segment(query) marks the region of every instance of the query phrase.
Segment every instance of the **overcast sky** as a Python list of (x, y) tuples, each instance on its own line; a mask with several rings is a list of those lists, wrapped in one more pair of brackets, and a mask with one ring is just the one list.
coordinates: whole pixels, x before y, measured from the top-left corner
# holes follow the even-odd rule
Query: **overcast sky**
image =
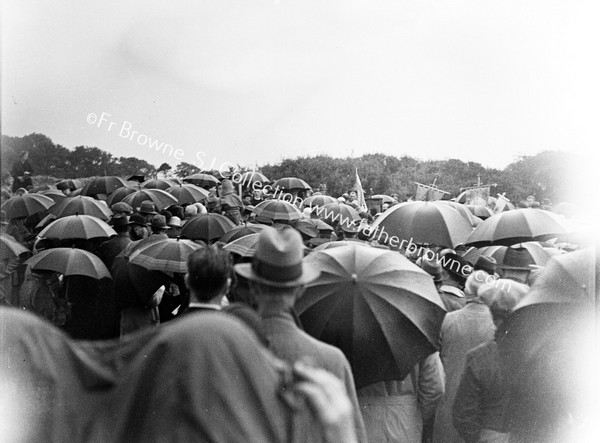
[[(136, 156), (157, 165), (165, 161), (173, 166), (180, 162), (262, 164), (300, 155), (358, 156), (372, 151), (428, 159), (458, 158), (502, 169), (519, 155), (532, 155), (545, 150), (569, 150), (583, 154), (598, 149), (599, 95), (598, 2), (569, 0), (373, 1), (278, 0), (264, 1), (43, 1), (12, 0), (3, 2), (2, 79), (2, 133), (16, 137), (39, 131), (69, 149), (79, 145), (96, 146), (118, 156)], [(147, 146), (151, 140), (173, 146), (172, 155)], [(107, 120), (88, 124), (105, 111)]]

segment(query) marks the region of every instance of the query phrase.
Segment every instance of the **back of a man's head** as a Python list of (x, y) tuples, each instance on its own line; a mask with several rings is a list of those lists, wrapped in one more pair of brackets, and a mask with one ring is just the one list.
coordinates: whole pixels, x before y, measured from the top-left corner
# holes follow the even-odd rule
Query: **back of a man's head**
[(190, 255), (188, 259), (188, 267), (187, 282), (191, 293), (191, 297), (196, 299), (201, 302), (206, 302), (217, 296), (227, 283), (232, 274), (232, 262), (229, 254), (220, 247), (215, 245), (210, 245), (201, 248)]

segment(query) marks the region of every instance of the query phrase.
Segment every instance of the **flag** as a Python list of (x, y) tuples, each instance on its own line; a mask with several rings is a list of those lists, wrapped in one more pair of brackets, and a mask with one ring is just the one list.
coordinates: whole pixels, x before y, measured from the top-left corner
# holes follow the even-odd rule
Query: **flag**
[(357, 195), (357, 201), (359, 212), (367, 211), (367, 206), (366, 204), (364, 191), (358, 174), (357, 168), (355, 168), (356, 174), (355, 180), (354, 189)]
[(499, 213), (503, 211), (509, 201), (504, 195), (505, 194), (497, 194), (497, 199), (496, 204), (494, 210), (495, 213)]

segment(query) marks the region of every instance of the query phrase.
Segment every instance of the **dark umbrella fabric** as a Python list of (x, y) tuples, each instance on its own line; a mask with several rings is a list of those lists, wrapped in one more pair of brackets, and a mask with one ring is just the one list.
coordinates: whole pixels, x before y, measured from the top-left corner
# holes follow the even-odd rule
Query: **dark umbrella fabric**
[(229, 252), (235, 253), (243, 257), (250, 257), (254, 256), (255, 251), (258, 239), (261, 234), (255, 233), (237, 239), (232, 241), (224, 246), (223, 249)]
[(308, 190), (312, 189), (308, 183), (301, 179), (296, 177), (285, 177), (276, 181), (273, 185), (273, 189), (288, 190)]
[(556, 237), (569, 232), (565, 220), (556, 214), (541, 209), (523, 208), (497, 214), (483, 221), (469, 236), (466, 244), (474, 246), (504, 245), (509, 246), (518, 243), (537, 240), (545, 240)]
[(127, 195), (132, 194), (136, 192), (141, 190), (140, 186), (131, 186), (130, 185), (123, 187), (119, 188), (110, 195), (107, 199), (107, 205), (111, 206), (116, 203), (122, 201)]
[(163, 190), (157, 189), (143, 189), (130, 194), (126, 196), (121, 200), (134, 208), (140, 207), (142, 202), (148, 200), (152, 201), (155, 205), (158, 211), (160, 211), (170, 206), (178, 204), (177, 198)]
[(71, 239), (86, 239), (109, 237), (116, 235), (114, 229), (105, 222), (95, 217), (84, 215), (72, 215), (55, 220), (41, 231), (37, 236), (44, 238), (60, 240)]
[(350, 362), (357, 388), (381, 381), (402, 380), (407, 376), (417, 362), (438, 349), (438, 339), (442, 321), (446, 312), (430, 276), (398, 253), (356, 244), (311, 253), (304, 260), (322, 271), (320, 276), (307, 286), (306, 290), (297, 302), (296, 307), (306, 331), (316, 338), (341, 349)]
[(315, 214), (323, 219), (332, 223), (337, 223), (348, 226), (353, 225), (353, 223), (360, 220), (360, 216), (356, 210), (348, 205), (342, 204), (336, 202), (336, 203), (327, 204), (319, 208), (315, 208)]
[(338, 201), (333, 197), (326, 195), (314, 195), (304, 199), (302, 205), (304, 208), (308, 207), (323, 206), (327, 204), (338, 203)]
[(111, 274), (102, 261), (95, 255), (87, 251), (75, 248), (53, 248), (41, 252), (28, 259), (25, 263), (30, 266), (32, 270), (41, 270), (57, 272), (66, 276), (77, 275), (90, 277), (94, 279), (111, 278)]
[(196, 173), (198, 174), (193, 174), (184, 178), (183, 181), (189, 183), (205, 188), (209, 188), (215, 186), (216, 186), (220, 183), (218, 179), (214, 176), (209, 174), (201, 173)]
[(7, 200), (2, 204), (1, 209), (6, 212), (6, 214), (9, 219), (27, 217), (47, 210), (55, 204), (51, 198), (40, 194), (29, 194), (28, 193), (21, 195), (13, 196)]
[[(488, 247), (474, 248), (468, 251), (463, 257), (467, 261), (472, 264), (476, 263), (477, 259), (482, 255), (494, 258), (499, 265), (502, 266), (509, 246), (486, 246)], [(537, 242), (528, 242), (515, 245), (511, 248), (525, 249), (529, 257), (529, 263), (533, 265), (542, 267), (546, 265), (551, 256), (550, 252), (544, 248)]]
[(31, 252), (27, 249), (18, 242), (11, 236), (7, 234), (3, 233), (0, 237), (0, 260), (9, 260), (18, 257), (23, 254)]
[(200, 214), (188, 220), (182, 229), (181, 233), (182, 237), (193, 240), (202, 240), (206, 242), (211, 242), (220, 238), (227, 232), (235, 227), (232, 221), (222, 215), (214, 213), (207, 214)]
[(149, 179), (151, 180), (147, 180), (141, 184), (142, 187), (148, 189), (159, 189), (166, 190), (171, 187), (173, 187), (176, 183), (170, 180), (162, 179)]
[(187, 261), (189, 256), (195, 251), (202, 247), (190, 240), (178, 239), (165, 239), (140, 248), (133, 252), (129, 257), (130, 263), (139, 265), (149, 270), (155, 270), (164, 272), (187, 273)]
[(285, 201), (275, 199), (264, 201), (255, 206), (253, 211), (256, 216), (271, 220), (272, 221), (278, 220), (283, 221), (292, 221), (300, 219), (302, 215), (301, 211), (294, 205)]
[(65, 199), (67, 196), (62, 192), (57, 189), (49, 189), (51, 190), (47, 190), (38, 192), (40, 194), (46, 196), (50, 198), (56, 203)]
[(100, 194), (109, 195), (117, 189), (121, 187), (127, 186), (126, 181), (120, 177), (114, 176), (107, 176), (103, 177), (96, 177), (87, 183), (83, 188), (80, 195), (92, 196)]
[(270, 180), (266, 176), (261, 173), (255, 172), (247, 172), (243, 174), (241, 184), (245, 186), (252, 187), (264, 184), (270, 183)]
[(220, 239), (221, 242), (228, 243), (239, 238), (249, 235), (259, 233), (268, 227), (266, 225), (256, 224), (246, 224), (248, 225), (238, 226), (225, 233)]
[(178, 185), (167, 188), (166, 191), (175, 197), (180, 205), (194, 203), (203, 201), (207, 199), (209, 195), (208, 191), (200, 187), (190, 184), (185, 184), (183, 185)]
[(56, 216), (58, 218), (76, 214), (93, 216), (105, 221), (108, 221), (112, 215), (112, 211), (105, 205), (99, 201), (87, 196), (76, 196), (76, 197), (64, 199), (57, 203), (50, 209), (49, 213)]

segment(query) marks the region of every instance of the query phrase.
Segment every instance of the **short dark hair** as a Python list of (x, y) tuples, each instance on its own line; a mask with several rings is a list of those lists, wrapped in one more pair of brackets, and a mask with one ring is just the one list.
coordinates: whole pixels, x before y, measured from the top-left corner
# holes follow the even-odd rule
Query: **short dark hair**
[(188, 259), (188, 283), (190, 287), (196, 294), (199, 301), (207, 301), (216, 296), (218, 292), (226, 283), (227, 279), (231, 277), (233, 268), (231, 258), (228, 252), (224, 250), (218, 245), (209, 245), (199, 249), (191, 254)]

